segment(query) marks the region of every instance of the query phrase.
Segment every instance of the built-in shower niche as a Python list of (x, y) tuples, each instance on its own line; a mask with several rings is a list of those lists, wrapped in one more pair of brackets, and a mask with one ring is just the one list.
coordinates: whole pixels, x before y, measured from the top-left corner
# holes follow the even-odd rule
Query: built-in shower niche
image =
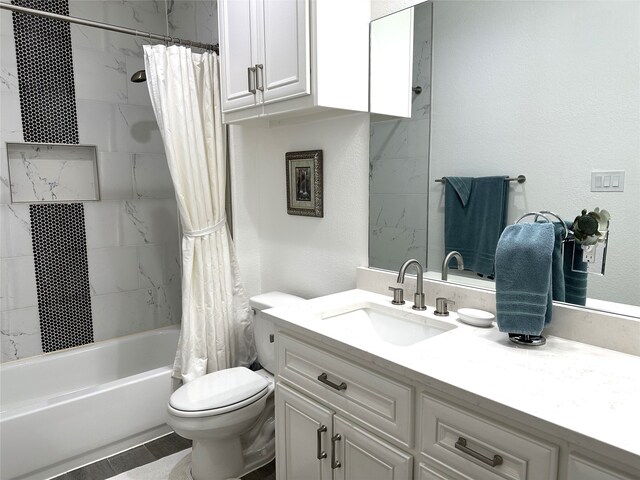
[(37, 143), (7, 143), (7, 153), (9, 168), (11, 203), (56, 202), (95, 201), (100, 199), (97, 166), (97, 150), (95, 146), (87, 145), (53, 144)]

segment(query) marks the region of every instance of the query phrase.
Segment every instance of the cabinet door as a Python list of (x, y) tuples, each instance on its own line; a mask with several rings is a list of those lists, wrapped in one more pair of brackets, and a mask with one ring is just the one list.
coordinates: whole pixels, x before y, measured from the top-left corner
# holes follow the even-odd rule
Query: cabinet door
[(220, 49), (221, 61), (222, 107), (224, 112), (257, 105), (257, 95), (249, 90), (255, 88), (256, 79), (255, 74), (255, 66), (258, 62), (259, 32), (257, 27), (258, 15), (258, 0), (220, 0), (219, 5)]
[(258, 72), (258, 86), (263, 89), (264, 103), (310, 94), (310, 53), (309, 0), (285, 0), (283, 1), (264, 1), (261, 13), (263, 17), (260, 23), (263, 27), (264, 56), (258, 63), (264, 66)]
[[(412, 476), (412, 457), (388, 443), (361, 429), (337, 415), (334, 415), (332, 442), (336, 444), (331, 446), (330, 450), (335, 449), (335, 461), (340, 463), (340, 466), (334, 469), (334, 480), (410, 480)], [(328, 456), (332, 456), (330, 451)]]
[(276, 390), (276, 447), (277, 475), (279, 480), (331, 480), (330, 455), (329, 448), (330, 444), (332, 411), (296, 392), (278, 383)]
[(616, 472), (609, 468), (578, 456), (572, 454), (569, 456), (568, 469), (568, 480), (630, 480), (633, 478), (640, 478), (640, 468), (636, 474), (639, 476), (629, 476)]

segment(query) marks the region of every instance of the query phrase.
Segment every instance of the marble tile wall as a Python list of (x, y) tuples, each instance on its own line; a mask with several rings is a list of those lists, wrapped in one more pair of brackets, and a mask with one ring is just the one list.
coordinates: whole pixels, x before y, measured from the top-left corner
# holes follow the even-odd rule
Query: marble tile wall
[[(97, 145), (100, 201), (84, 203), (86, 235), (94, 335), (98, 341), (180, 322), (181, 312), (179, 225), (175, 199), (160, 135), (150, 103), (146, 84), (135, 84), (128, 81), (132, 74), (144, 66), (142, 46), (149, 41), (141, 37), (129, 36), (81, 26), (71, 25), (79, 138), (79, 144)], [(1, 11), (0, 16), (0, 144), (0, 361), (5, 362), (42, 353), (28, 204), (12, 204), (9, 191), (8, 164), (5, 142), (24, 142), (20, 111), (14, 39), (10, 14)], [(70, 15), (203, 42), (217, 43), (217, 4), (215, 0), (69, 0)]]
[(414, 42), (413, 85), (422, 87), (422, 93), (413, 97), (411, 119), (371, 120), (370, 135), (370, 205), (369, 266), (397, 271), (407, 258), (416, 258), (424, 264), (426, 260), (429, 140), (431, 59), (431, 4), (427, 2), (414, 10)]

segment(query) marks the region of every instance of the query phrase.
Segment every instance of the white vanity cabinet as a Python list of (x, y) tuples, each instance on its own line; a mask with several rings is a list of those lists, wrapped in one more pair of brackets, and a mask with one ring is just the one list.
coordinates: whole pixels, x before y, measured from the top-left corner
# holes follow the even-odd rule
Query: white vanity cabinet
[[(557, 479), (558, 459), (558, 446), (506, 427), (501, 424), (480, 417), (471, 412), (458, 408), (429, 395), (422, 393), (420, 405), (421, 412), (420, 433), (420, 451), (422, 456), (454, 478), (471, 478), (475, 480), (535, 480), (553, 480)], [(425, 478), (439, 478), (436, 474), (423, 476)]]
[(280, 384), (276, 391), (276, 413), (278, 420), (276, 437), (278, 442), (277, 470), (279, 480), (338, 480), (365, 479), (411, 480), (412, 476), (412, 457), (342, 417), (323, 405), (297, 392), (291, 388)]
[(568, 480), (636, 480), (640, 477), (636, 477), (628, 476), (619, 472), (614, 471), (613, 469), (586, 459), (574, 454), (569, 454), (568, 471)]
[(361, 111), (368, 110), (368, 46), (370, 6), (366, 0), (350, 0), (346, 2), (335, 0), (219, 0), (218, 15), (220, 34), (221, 76), (223, 120), (228, 123), (312, 113), (330, 108)]
[(278, 478), (282, 480), (316, 479), (335, 480), (363, 479), (374, 480), (409, 480), (413, 478), (413, 456), (395, 445), (411, 444), (413, 431), (411, 420), (414, 393), (412, 388), (344, 359), (331, 354), (290, 336), (280, 333), (277, 340), (278, 362), (278, 382), (276, 392), (276, 441)]

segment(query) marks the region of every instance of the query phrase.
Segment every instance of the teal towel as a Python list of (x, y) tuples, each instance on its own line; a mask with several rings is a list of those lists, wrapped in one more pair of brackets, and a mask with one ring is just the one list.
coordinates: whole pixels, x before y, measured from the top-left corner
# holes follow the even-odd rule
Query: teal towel
[(464, 261), (465, 269), (487, 276), (492, 276), (494, 272), (495, 251), (499, 238), (506, 224), (506, 219), (509, 183), (504, 175), (491, 177), (446, 177), (445, 192), (445, 254), (455, 250), (461, 254)]
[[(572, 240), (565, 244), (564, 266), (565, 290), (565, 302), (583, 306), (586, 304), (587, 292), (587, 278), (586, 267), (582, 259), (582, 250), (578, 244), (574, 254), (574, 241)], [(572, 266), (576, 269), (586, 271), (574, 271)]]
[(517, 334), (540, 335), (545, 325), (550, 322), (552, 311), (552, 290), (551, 286), (552, 258), (554, 247), (554, 226), (550, 223), (525, 223), (508, 226), (501, 235), (496, 251), (496, 300), (497, 322), (500, 331)]
[(552, 257), (552, 296), (553, 300), (563, 302), (565, 301), (565, 282), (563, 253), (563, 244), (565, 228), (562, 223), (556, 222), (554, 224), (554, 247)]

